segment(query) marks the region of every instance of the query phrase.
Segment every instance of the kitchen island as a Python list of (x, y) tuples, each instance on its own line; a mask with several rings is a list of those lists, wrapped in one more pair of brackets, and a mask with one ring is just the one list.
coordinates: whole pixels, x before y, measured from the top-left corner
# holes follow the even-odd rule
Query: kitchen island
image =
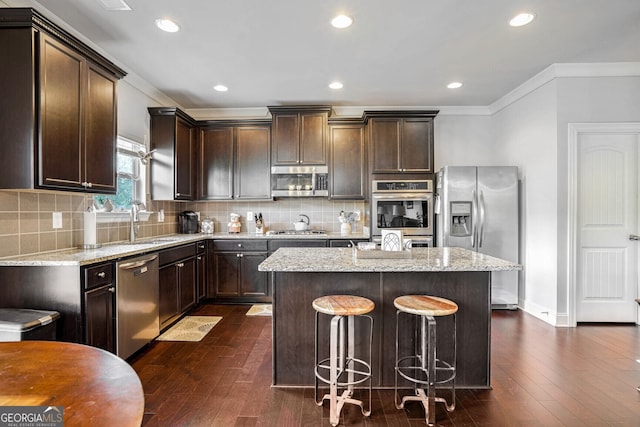
[[(311, 303), (317, 297), (333, 294), (348, 294), (362, 296), (370, 299), (377, 305), (372, 313), (374, 320), (374, 334), (372, 347), (373, 383), (376, 387), (392, 387), (394, 383), (395, 339), (395, 308), (392, 301), (398, 296), (412, 294), (428, 294), (449, 299), (458, 304), (457, 323), (457, 371), (456, 386), (460, 388), (490, 388), (491, 271), (519, 270), (521, 265), (460, 248), (413, 248), (410, 258), (394, 259), (357, 259), (352, 248), (281, 248), (259, 265), (259, 271), (271, 271), (273, 287), (273, 385), (302, 387), (314, 384), (314, 311)], [(443, 323), (438, 332), (439, 356), (447, 358), (452, 336), (451, 325)], [(327, 336), (328, 321), (321, 325), (320, 336)], [(402, 329), (413, 327), (406, 317), (400, 325)], [(401, 348), (409, 348), (411, 342), (400, 342)], [(326, 349), (322, 342), (319, 347), (322, 354)], [(357, 341), (356, 346), (363, 345), (365, 341)]]

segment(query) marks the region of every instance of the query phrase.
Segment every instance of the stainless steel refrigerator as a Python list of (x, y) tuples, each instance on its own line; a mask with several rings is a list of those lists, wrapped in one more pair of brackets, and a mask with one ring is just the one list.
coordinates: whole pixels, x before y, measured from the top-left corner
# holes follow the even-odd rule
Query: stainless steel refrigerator
[[(436, 246), (461, 247), (514, 262), (519, 262), (519, 234), (518, 185), (517, 166), (486, 167), (482, 166), (446, 166), (439, 171), (437, 176), (435, 209), (436, 217)], [(493, 308), (515, 308), (518, 303), (518, 271), (508, 271), (506, 272), (493, 272), (491, 280), (491, 299)]]

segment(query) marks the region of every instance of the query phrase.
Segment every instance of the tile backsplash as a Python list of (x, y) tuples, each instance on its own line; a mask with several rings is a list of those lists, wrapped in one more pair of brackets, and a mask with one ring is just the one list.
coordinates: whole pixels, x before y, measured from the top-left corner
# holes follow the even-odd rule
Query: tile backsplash
[[(92, 202), (93, 195), (64, 192), (44, 191), (2, 190), (0, 194), (0, 257), (6, 257), (73, 248), (83, 245), (83, 213)], [(292, 229), (300, 214), (308, 215), (312, 229), (321, 229), (331, 232), (340, 232), (339, 211), (351, 212), (361, 210), (361, 220), (357, 222), (355, 232), (362, 232), (362, 226), (368, 224), (367, 205), (364, 201), (335, 201), (318, 198), (281, 199), (271, 202), (238, 202), (234, 201), (202, 202), (149, 201), (147, 196), (147, 209), (154, 212), (147, 222), (141, 222), (138, 238), (142, 238), (177, 233), (177, 215), (184, 210), (192, 210), (200, 213), (201, 218), (208, 217), (213, 218), (216, 232), (226, 232), (230, 212), (241, 214), (242, 232), (255, 232), (253, 217), (247, 221), (247, 212), (262, 213), (267, 230)], [(129, 240), (129, 222), (97, 224), (97, 242), (101, 244)], [(53, 212), (60, 212), (62, 217), (62, 227), (53, 229)], [(164, 209), (165, 222), (158, 222), (157, 211)]]
[(300, 220), (300, 214), (308, 215), (310, 221), (310, 228), (324, 230), (328, 232), (340, 232), (340, 223), (338, 219), (340, 211), (351, 212), (359, 209), (361, 213), (361, 220), (356, 223), (354, 232), (362, 232), (362, 226), (368, 224), (368, 215), (365, 211), (368, 207), (364, 201), (336, 201), (323, 198), (282, 198), (272, 202), (195, 202), (186, 204), (188, 210), (199, 212), (201, 218), (209, 217), (214, 220), (215, 231), (226, 232), (231, 213), (235, 213), (241, 216), (242, 232), (255, 232), (254, 218), (247, 218), (247, 212), (253, 212), (256, 216), (261, 212), (267, 230), (285, 230), (294, 228), (293, 223)]

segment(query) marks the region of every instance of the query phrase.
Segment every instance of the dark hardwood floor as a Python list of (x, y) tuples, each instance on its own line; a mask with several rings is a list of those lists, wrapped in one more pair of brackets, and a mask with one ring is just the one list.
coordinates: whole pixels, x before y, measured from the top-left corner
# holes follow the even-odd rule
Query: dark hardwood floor
[[(437, 421), (439, 426), (640, 426), (640, 393), (636, 389), (640, 382), (640, 328), (634, 325), (582, 325), (577, 328), (555, 328), (521, 311), (494, 311), (492, 319), (492, 390), (458, 390), (456, 411), (447, 413), (437, 404)], [(329, 426), (327, 403), (322, 409), (314, 404), (312, 389), (271, 389), (271, 317), (245, 317), (249, 306), (229, 305), (203, 305), (190, 314), (223, 316), (222, 321), (200, 342), (154, 342), (130, 361), (141, 379), (146, 396), (144, 426)], [(412, 402), (404, 412), (394, 407), (392, 390), (374, 390), (371, 418), (363, 417), (358, 408), (348, 405), (344, 407), (340, 425), (359, 426), (425, 426), (424, 413), (420, 404)]]

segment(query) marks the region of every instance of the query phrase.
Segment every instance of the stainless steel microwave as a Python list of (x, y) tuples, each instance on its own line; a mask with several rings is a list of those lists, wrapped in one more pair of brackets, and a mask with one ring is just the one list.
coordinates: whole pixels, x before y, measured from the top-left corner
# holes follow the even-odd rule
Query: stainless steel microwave
[(328, 197), (328, 166), (273, 166), (271, 169), (271, 193), (273, 197)]

